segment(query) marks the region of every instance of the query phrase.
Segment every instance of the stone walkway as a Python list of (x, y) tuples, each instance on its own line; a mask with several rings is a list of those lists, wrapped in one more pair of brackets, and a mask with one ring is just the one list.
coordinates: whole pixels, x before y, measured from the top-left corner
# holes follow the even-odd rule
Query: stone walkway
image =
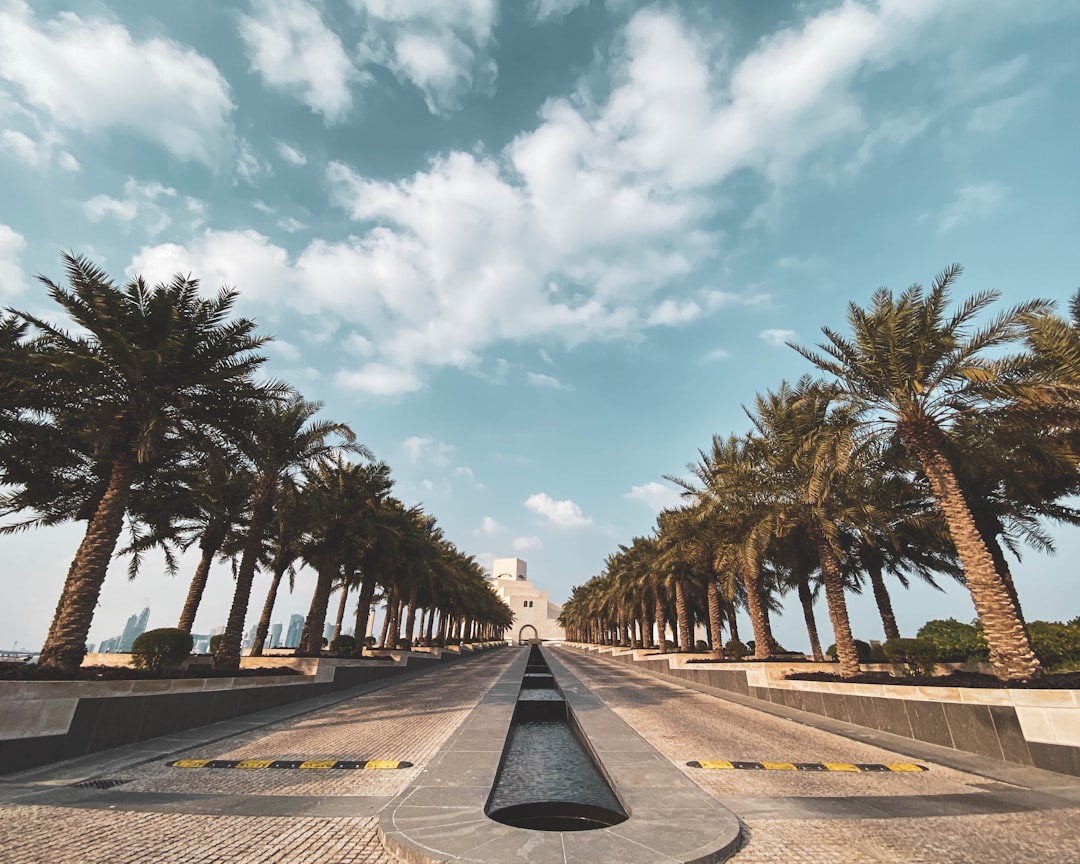
[[(260, 864), (277, 861), (310, 864), (392, 864), (375, 837), (376, 814), (419, 773), (517, 655), (517, 651), (494, 651), (383, 686), (367, 694), (221, 738), (208, 732), (182, 752), (163, 751), (152, 759), (145, 745), (0, 779), (0, 862), (6, 864)], [(1040, 855), (1055, 862), (1079, 862), (1080, 780), (1030, 769), (1006, 769), (1003, 764), (969, 757), (932, 761), (907, 747), (889, 750), (664, 682), (617, 663), (559, 648), (555, 656), (692, 780), (743, 819), (748, 839), (734, 864), (895, 864), (913, 862), (1020, 862)], [(417, 767), (402, 770), (258, 769), (166, 768), (166, 758), (405, 759)], [(703, 770), (686, 767), (687, 760), (832, 762), (921, 762), (931, 769), (918, 774)], [(112, 788), (72, 788), (72, 779), (85, 777)]]
[[(1080, 862), (1080, 783), (1075, 778), (1031, 770), (1035, 788), (993, 779), (999, 763), (979, 759), (986, 771), (975, 774), (857, 741), (659, 680), (618, 663), (566, 649), (556, 649), (556, 656), (616, 712), (695, 781), (743, 819), (749, 839), (732, 860), (736, 864), (881, 864), (958, 862), (1015, 864), (1041, 855), (1056, 862)], [(686, 767), (685, 762), (700, 759), (738, 761), (895, 763), (918, 761), (931, 769), (920, 773), (869, 773), (705, 770)]]

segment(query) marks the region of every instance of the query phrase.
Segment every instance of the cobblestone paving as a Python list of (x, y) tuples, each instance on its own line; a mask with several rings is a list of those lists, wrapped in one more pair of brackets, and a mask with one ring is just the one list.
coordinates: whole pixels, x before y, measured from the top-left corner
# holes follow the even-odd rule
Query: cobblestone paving
[[(988, 779), (923, 761), (932, 770), (919, 774), (708, 771), (684, 767), (692, 759), (768, 761), (911, 762), (908, 757), (773, 716), (653, 678), (619, 664), (561, 649), (556, 655), (613, 710), (704, 789), (721, 801), (736, 804), (741, 797), (845, 797), (864, 801), (875, 796), (926, 796), (982, 793)], [(949, 864), (1020, 863), (1042, 853), (1049, 861), (1080, 863), (1077, 827), (1080, 823), (1080, 807), (1053, 810), (939, 817), (864, 819), (744, 818), (750, 840), (732, 860), (736, 864)]]
[[(127, 781), (117, 791), (232, 796), (242, 800), (264, 795), (333, 796), (393, 796), (404, 788), (443, 744), (513, 659), (514, 651), (489, 653), (338, 705), (188, 751), (171, 758), (393, 758), (411, 761), (417, 767), (402, 770), (176, 769), (157, 761), (116, 773)], [(330, 818), (299, 816), (246, 816), (140, 812), (108, 809), (108, 792), (102, 792), (100, 808), (18, 805), (0, 806), (0, 863), (7, 864), (252, 864), (295, 862), (310, 864), (391, 864), (376, 836), (376, 818)]]

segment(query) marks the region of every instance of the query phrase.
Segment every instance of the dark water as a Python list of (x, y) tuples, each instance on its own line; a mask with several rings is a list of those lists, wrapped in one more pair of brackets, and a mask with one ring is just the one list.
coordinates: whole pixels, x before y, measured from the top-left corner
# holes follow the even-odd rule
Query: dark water
[(508, 807), (542, 801), (579, 802), (618, 811), (623, 809), (605, 780), (597, 771), (590, 756), (582, 747), (570, 726), (564, 722), (525, 721), (512, 726), (509, 733), (503, 763), (488, 803), (488, 812)]

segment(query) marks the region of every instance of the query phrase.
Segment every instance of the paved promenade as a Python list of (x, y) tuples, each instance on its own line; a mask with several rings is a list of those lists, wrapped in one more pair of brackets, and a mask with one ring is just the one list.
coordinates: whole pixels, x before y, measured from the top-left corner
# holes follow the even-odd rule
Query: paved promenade
[[(907, 740), (902, 751), (884, 749), (659, 680), (631, 668), (569, 649), (556, 649), (556, 656), (641, 735), (745, 822), (749, 841), (731, 860), (736, 864), (971, 864), (1012, 863), (1036, 860), (1080, 863), (1080, 782), (1075, 778), (964, 755), (948, 761), (968, 768), (964, 771), (911, 754), (926, 754), (931, 748)], [(915, 761), (931, 769), (920, 773), (877, 773), (705, 770), (685, 767), (692, 760), (775, 762), (908, 763)]]
[[(390, 864), (375, 835), (375, 814), (414, 779), (518, 654), (511, 650), (482, 653), (455, 665), (368, 687), (366, 693), (312, 710), (312, 704), (285, 707), (247, 721), (183, 734), (184, 746), (150, 742), (0, 779), (0, 862), (7, 864), (120, 864), (301, 862), (311, 864)], [(914, 742), (895, 750), (852, 739), (652, 678), (627, 667), (568, 649), (555, 649), (557, 658), (666, 757), (746, 822), (749, 840), (733, 860), (738, 864), (877, 864), (881, 862), (1023, 862), (1039, 856), (1049, 861), (1080, 864), (1080, 780), (961, 755), (934, 762)], [(894, 763), (916, 761), (931, 768), (921, 774), (704, 770), (685, 767), (692, 760)], [(258, 760), (408, 760), (416, 767), (396, 770), (167, 768), (165, 760), (210, 758)], [(87, 778), (97, 789), (71, 785)]]

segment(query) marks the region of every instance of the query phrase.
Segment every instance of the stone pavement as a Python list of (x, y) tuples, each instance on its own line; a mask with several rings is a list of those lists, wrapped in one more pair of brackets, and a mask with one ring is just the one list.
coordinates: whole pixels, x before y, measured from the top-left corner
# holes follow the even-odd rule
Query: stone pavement
[[(779, 716), (659, 680), (612, 661), (566, 649), (555, 653), (606, 704), (746, 824), (747, 843), (731, 860), (737, 864), (879, 864), (957, 862), (1021, 862), (1041, 854), (1056, 862), (1080, 862), (1080, 782), (1075, 778), (960, 754), (887, 735), (897, 749), (890, 750), (803, 724), (809, 715)], [(917, 761), (931, 769), (920, 773), (871, 773), (705, 770), (686, 767), (686, 762), (700, 759), (738, 761), (895, 763)], [(924, 758), (933, 751), (937, 761)]]
[[(187, 864), (262, 864), (267, 861), (312, 864), (391, 864), (375, 836), (376, 814), (419, 773), (519, 653), (515, 651), (491, 651), (442, 667), (364, 688), (364, 695), (290, 706), (255, 717), (29, 771), (0, 779), (0, 863), (5, 864)], [(649, 677), (624, 665), (558, 648), (555, 656), (612, 709), (695, 782), (744, 820), (748, 842), (732, 860), (737, 864), (875, 864), (903, 862), (1023, 862), (1038, 854), (1058, 864), (1080, 863), (1080, 780), (1000, 763), (875, 733), (876, 740), (860, 740), (807, 725), (793, 712), (759, 710)], [(168, 758), (406, 759), (417, 767), (401, 770), (181, 769), (163, 767)], [(697, 759), (758, 761), (919, 762), (931, 768), (919, 774), (714, 771), (687, 768), (685, 762)], [(86, 779), (104, 788), (77, 788), (70, 784)]]

